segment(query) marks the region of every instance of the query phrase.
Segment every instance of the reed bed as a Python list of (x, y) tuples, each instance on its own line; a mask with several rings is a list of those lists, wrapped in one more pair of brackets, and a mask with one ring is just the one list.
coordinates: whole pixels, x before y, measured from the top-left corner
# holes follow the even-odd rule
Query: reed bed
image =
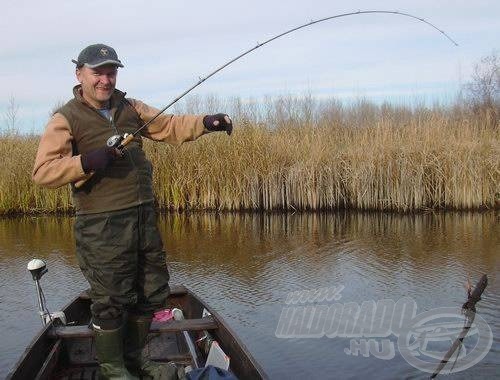
[[(154, 186), (159, 207), (168, 210), (280, 211), (350, 209), (406, 212), (433, 209), (474, 210), (495, 207), (500, 191), (500, 143), (499, 128), (486, 113), (471, 113), (463, 106), (432, 107), (375, 105), (363, 100), (347, 106), (333, 100), (319, 102), (307, 96), (302, 98), (283, 97), (259, 103), (237, 99), (222, 100), (211, 97), (200, 100), (193, 97), (175, 112), (200, 113), (229, 110), (235, 123), (235, 131), (230, 138), (224, 134), (210, 134), (195, 142), (176, 147), (146, 141), (145, 149), (154, 166)], [(30, 175), (38, 141), (36, 136), (9, 135), (0, 138), (0, 214), (25, 213), (71, 212), (71, 198), (68, 187), (55, 190), (42, 189), (32, 184)]]

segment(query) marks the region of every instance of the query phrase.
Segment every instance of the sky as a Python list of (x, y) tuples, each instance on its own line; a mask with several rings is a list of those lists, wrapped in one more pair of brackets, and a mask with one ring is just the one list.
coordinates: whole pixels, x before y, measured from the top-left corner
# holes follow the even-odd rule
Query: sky
[(316, 0), (189, 1), (171, 0), (132, 1), (122, 0), (118, 2), (54, 0), (42, 1), (4, 1), (0, 26), (0, 132), (5, 125), (5, 116), (13, 99), (16, 107), (18, 127), (25, 132), (41, 133), (52, 109), (72, 97), (72, 88), (76, 83), (73, 60), (85, 46), (95, 43), (103, 43), (114, 47), (125, 67), (119, 70), (117, 87), (132, 97), (161, 108), (215, 69), (238, 55), (273, 36), (305, 23), (333, 15), (361, 10), (384, 10), (406, 12), (426, 20), (444, 31), (460, 45), (456, 47), (440, 33), (422, 22), (404, 16), (376, 14), (349, 16), (313, 25), (269, 43), (229, 66), (196, 88), (188, 96), (216, 95), (221, 98), (261, 99), (282, 95), (302, 96), (306, 94), (320, 99), (333, 97), (346, 102), (362, 97), (373, 101), (408, 102), (446, 102), (453, 98), (461, 86), (469, 80), (475, 63), (500, 48), (500, 1), (456, 1), (422, 0), (418, 1)]

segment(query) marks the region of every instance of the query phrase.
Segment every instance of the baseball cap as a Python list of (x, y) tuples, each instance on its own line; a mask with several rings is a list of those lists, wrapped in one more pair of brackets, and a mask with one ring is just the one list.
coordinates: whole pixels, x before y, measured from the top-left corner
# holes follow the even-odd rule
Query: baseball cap
[(104, 65), (115, 65), (119, 67), (123, 67), (123, 65), (120, 60), (119, 60), (115, 50), (111, 47), (103, 44), (94, 44), (88, 46), (82, 50), (78, 56), (77, 60), (73, 60), (71, 61), (77, 65), (77, 67), (86, 66), (90, 68), (95, 68)]

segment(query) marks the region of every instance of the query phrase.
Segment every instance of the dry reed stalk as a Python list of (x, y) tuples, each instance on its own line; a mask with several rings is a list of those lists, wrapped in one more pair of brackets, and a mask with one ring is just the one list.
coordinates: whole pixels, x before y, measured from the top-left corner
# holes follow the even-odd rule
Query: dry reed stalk
[[(219, 134), (213, 134), (178, 148), (146, 142), (145, 149), (154, 166), (154, 185), (159, 207), (172, 210), (326, 210), (342, 208), (373, 210), (409, 211), (439, 208), (465, 210), (495, 207), (495, 198), (500, 192), (500, 147), (499, 128), (491, 128), (486, 120), (458, 108), (413, 109), (388, 105), (376, 106), (364, 101), (349, 107), (334, 101), (319, 103), (310, 98), (298, 99), (284, 97), (261, 105), (251, 102), (245, 105), (239, 98), (225, 104), (215, 98), (209, 98), (206, 104), (191, 100), (181, 112), (192, 112), (225, 108), (233, 111), (236, 128), (232, 138)], [(3, 164), (0, 168), (0, 213), (71, 212), (70, 194), (67, 187), (55, 191), (38, 188), (31, 183), (30, 176), (38, 138), (14, 135), (0, 137), (0, 158)]]

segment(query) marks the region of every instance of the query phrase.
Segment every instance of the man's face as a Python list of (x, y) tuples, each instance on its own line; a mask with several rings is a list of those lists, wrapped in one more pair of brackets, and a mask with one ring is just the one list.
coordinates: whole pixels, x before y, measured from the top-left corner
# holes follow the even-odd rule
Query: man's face
[(82, 86), (83, 96), (86, 101), (96, 108), (102, 108), (106, 106), (115, 88), (117, 73), (117, 67), (113, 65), (105, 65), (93, 69), (85, 66), (76, 69), (76, 75), (78, 80)]

